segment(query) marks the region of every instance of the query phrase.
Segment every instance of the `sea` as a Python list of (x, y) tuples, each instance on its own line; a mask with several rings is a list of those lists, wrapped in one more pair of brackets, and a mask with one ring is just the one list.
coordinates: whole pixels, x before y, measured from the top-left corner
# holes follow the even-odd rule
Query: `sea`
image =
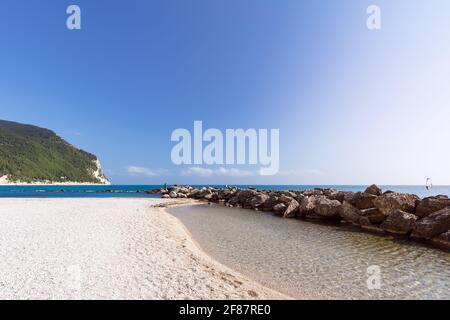
[[(144, 191), (159, 189), (164, 185), (109, 185), (101, 186), (85, 185), (81, 186), (47, 185), (43, 186), (39, 185), (15, 186), (0, 186), (0, 198), (109, 198), (113, 197), (156, 198), (161, 197), (157, 194), (149, 194)], [(333, 188), (338, 190), (359, 192), (366, 189), (367, 185), (232, 185), (238, 187), (243, 188), (251, 187), (262, 190), (292, 190), (294, 191), (318, 188)], [(435, 186), (427, 188), (425, 185), (421, 186), (404, 186), (386, 185), (380, 187), (385, 191), (389, 190), (393, 191), (416, 194), (422, 198), (435, 195), (446, 195), (450, 197), (450, 186)], [(193, 185), (193, 187), (230, 187), (231, 185)]]

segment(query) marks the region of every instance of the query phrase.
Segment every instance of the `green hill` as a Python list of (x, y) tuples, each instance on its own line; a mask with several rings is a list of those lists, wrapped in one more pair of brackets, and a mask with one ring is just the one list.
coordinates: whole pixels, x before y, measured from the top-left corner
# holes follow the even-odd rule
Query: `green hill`
[(102, 172), (96, 156), (74, 147), (50, 130), (31, 125), (20, 124), (15, 122), (0, 120), (0, 177), (7, 176), (8, 182), (26, 182), (24, 183), (53, 182), (106, 183), (107, 181)]

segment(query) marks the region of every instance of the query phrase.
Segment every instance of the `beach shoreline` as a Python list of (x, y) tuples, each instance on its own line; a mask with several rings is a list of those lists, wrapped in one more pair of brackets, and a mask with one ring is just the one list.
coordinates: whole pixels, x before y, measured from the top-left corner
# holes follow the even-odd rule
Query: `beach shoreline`
[(0, 276), (0, 298), (5, 299), (288, 299), (289, 297), (261, 285), (219, 263), (202, 251), (180, 221), (165, 211), (164, 207), (170, 201), (159, 199), (126, 198), (78, 199), (19, 199), (5, 198), (0, 203), (0, 268), (3, 272)]
[[(335, 225), (294, 219), (280, 219), (272, 213), (268, 212), (249, 211), (241, 208), (230, 208), (214, 204), (195, 202), (194, 204), (165, 209), (172, 215), (179, 219), (195, 240), (195, 244), (216, 261), (265, 286), (297, 299), (411, 299), (447, 299), (450, 256), (444, 251), (417, 243), (359, 231), (353, 226), (339, 227)], [(368, 271), (374, 264), (382, 270), (382, 287), (378, 290), (371, 290), (367, 287)]]

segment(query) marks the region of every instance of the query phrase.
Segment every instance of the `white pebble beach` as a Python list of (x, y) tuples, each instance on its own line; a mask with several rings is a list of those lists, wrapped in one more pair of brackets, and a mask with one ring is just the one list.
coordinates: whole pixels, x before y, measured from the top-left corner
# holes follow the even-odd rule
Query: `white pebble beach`
[(286, 297), (254, 282), (218, 263), (200, 250), (181, 223), (162, 208), (153, 207), (165, 201), (160, 199), (119, 198), (83, 199), (8, 199), (0, 199), (0, 299), (277, 299)]

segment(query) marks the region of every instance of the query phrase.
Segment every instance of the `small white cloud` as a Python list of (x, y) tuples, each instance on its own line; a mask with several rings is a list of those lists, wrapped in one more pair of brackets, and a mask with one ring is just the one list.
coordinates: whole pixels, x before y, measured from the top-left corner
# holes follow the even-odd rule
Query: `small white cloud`
[(203, 177), (207, 177), (212, 176), (214, 172), (212, 169), (208, 169), (199, 167), (192, 167), (190, 168), (182, 171), (182, 174), (185, 175), (197, 175)]
[(313, 177), (322, 176), (326, 174), (322, 171), (317, 169), (310, 169), (308, 170), (293, 170), (279, 171), (278, 175), (283, 176), (288, 176), (307, 177)]
[(250, 171), (246, 170), (242, 170), (234, 168), (229, 169), (222, 167), (221, 167), (217, 169), (211, 169), (199, 167), (192, 167), (188, 169), (183, 171), (182, 172), (183, 175), (195, 175), (203, 177), (218, 176), (231, 176), (236, 177), (251, 176), (255, 174), (255, 172)]
[(74, 133), (73, 131), (73, 135), (78, 136), (79, 136), (83, 135), (79, 132), (75, 131)]
[(134, 166), (127, 166), (125, 168), (128, 174), (135, 176), (142, 175), (140, 176), (152, 177), (159, 176), (168, 171), (164, 169), (152, 169), (144, 167)]

